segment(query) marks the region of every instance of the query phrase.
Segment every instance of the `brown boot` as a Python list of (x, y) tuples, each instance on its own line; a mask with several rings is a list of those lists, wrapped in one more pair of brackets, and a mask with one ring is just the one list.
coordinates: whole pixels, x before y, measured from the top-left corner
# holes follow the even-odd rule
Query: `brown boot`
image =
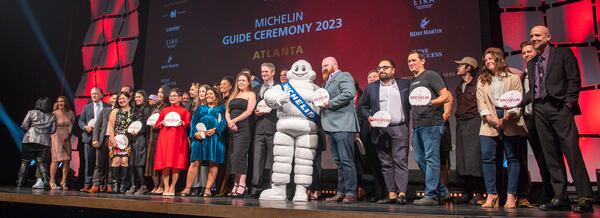
[(86, 184), (81, 190), (80, 188), (80, 192), (88, 192), (91, 187), (89, 184)]
[(100, 189), (97, 185), (93, 185), (90, 189), (87, 190), (88, 193), (97, 193), (101, 190)]

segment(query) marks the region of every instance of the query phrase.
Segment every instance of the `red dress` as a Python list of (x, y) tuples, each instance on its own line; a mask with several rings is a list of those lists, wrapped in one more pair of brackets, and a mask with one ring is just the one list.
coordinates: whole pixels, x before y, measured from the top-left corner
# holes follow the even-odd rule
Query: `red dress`
[[(160, 129), (158, 136), (156, 147), (156, 153), (154, 163), (154, 170), (158, 171), (167, 168), (171, 168), (184, 170), (187, 169), (188, 159), (188, 146), (187, 129), (189, 126), (191, 118), (190, 114), (184, 107), (171, 105), (161, 110), (159, 117), (156, 123), (156, 127)], [(168, 112), (175, 112), (179, 114), (184, 125), (176, 127), (172, 127), (162, 126), (161, 123)]]

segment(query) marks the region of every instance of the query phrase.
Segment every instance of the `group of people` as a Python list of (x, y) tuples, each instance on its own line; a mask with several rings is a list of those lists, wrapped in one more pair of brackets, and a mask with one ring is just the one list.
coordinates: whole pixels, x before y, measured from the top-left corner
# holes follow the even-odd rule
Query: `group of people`
[[(363, 92), (350, 73), (341, 71), (336, 58), (326, 57), (321, 64), (323, 87), (329, 94), (329, 100), (319, 107), (320, 131), (309, 198), (316, 200), (319, 196), (320, 153), (328, 144), (337, 167), (337, 190), (334, 196), (326, 198), (326, 202), (355, 203), (360, 196), (359, 168), (372, 172), (376, 185), (373, 201), (382, 204), (407, 204), (409, 144), (412, 144), (415, 160), (424, 176), (424, 197), (413, 201), (414, 205), (431, 206), (446, 202), (479, 204), (485, 208), (499, 207), (497, 171), (506, 159), (507, 175), (505, 209), (529, 205), (530, 180), (527, 170), (527, 140), (534, 152), (543, 182), (545, 196), (540, 208), (546, 210), (573, 210), (577, 212), (591, 212), (593, 193), (579, 146), (577, 128), (573, 117), (579, 113), (578, 98), (581, 81), (576, 59), (568, 48), (552, 47), (550, 30), (544, 26), (534, 26), (530, 32), (531, 40), (521, 44), (522, 55), (527, 63), (524, 72), (507, 66), (502, 49), (490, 48), (483, 53), (480, 66), (474, 57), (465, 57), (458, 61), (457, 73), (462, 79), (453, 96), (440, 74), (425, 67), (425, 56), (419, 51), (408, 52), (407, 64), (414, 77), (410, 80), (395, 78), (396, 63), (384, 58), (368, 76), (368, 83)], [(80, 191), (143, 194), (174, 195), (181, 171), (186, 172), (185, 184), (179, 194), (183, 196), (194, 195), (209, 197), (219, 193), (230, 197), (259, 196), (261, 191), (269, 188), (273, 158), (273, 138), (277, 131), (277, 110), (266, 112), (257, 109), (257, 103), (263, 99), (265, 92), (275, 86), (275, 66), (268, 62), (260, 66), (262, 83), (257, 82), (248, 69), (243, 69), (235, 79), (226, 77), (213, 86), (193, 83), (186, 95), (178, 88), (160, 87), (156, 95), (149, 95), (143, 90), (134, 91), (128, 85), (111, 97), (109, 103), (102, 102), (103, 91), (96, 87), (91, 90), (91, 102), (84, 107), (76, 126), (83, 130), (81, 139), (84, 144), (84, 188)], [(28, 113), (22, 126), (27, 132), (23, 141), (23, 161), (17, 182), (20, 187), (30, 160), (37, 160), (42, 181), (53, 189), (65, 189), (70, 151), (69, 133), (76, 120), (66, 98), (58, 97), (53, 113), (48, 98), (39, 99), (35, 109)], [(448, 170), (450, 130), (449, 119), (452, 113), (452, 104), (456, 104), (456, 172), (464, 181), (465, 196), (453, 200), (445, 184)], [(576, 206), (572, 208), (566, 192), (567, 183), (564, 156), (567, 161), (580, 198)], [(517, 107), (507, 107), (497, 102), (508, 90), (522, 93), (523, 100)], [(416, 89), (429, 91), (432, 100), (424, 103), (412, 103), (410, 93)], [(389, 124), (385, 127), (370, 126), (379, 110), (390, 114)], [(55, 184), (56, 164), (63, 163), (63, 178), (59, 186)], [(49, 179), (44, 159), (49, 150), (52, 157)], [(127, 128), (136, 120), (144, 124), (139, 131), (131, 131)], [(119, 146), (116, 137), (125, 135), (129, 141), (128, 146)], [(286, 69), (280, 73), (280, 83), (287, 82)], [(359, 155), (357, 141), (364, 145), (366, 152)], [(155, 123), (147, 122), (153, 114), (159, 114)], [(152, 183), (146, 182), (145, 177), (152, 177)]]

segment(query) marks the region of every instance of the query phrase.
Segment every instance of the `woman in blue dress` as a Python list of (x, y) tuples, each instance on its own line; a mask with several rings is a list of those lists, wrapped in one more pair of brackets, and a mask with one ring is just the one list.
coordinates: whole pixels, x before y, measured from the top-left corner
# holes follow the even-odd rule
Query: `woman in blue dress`
[[(217, 176), (218, 166), (224, 164), (225, 154), (225, 145), (222, 140), (224, 132), (226, 128), (225, 114), (225, 110), (224, 106), (220, 104), (221, 98), (219, 92), (216, 88), (210, 87), (206, 92), (206, 100), (207, 104), (199, 106), (194, 113), (191, 121), (190, 132), (190, 138), (192, 143), (191, 147), (190, 162), (191, 162), (186, 179), (186, 188), (180, 193), (183, 197), (191, 194), (191, 187), (198, 172), (198, 168), (202, 161), (209, 161), (209, 171), (206, 186), (202, 196), (205, 197), (212, 197), (211, 190)], [(204, 135), (195, 127), (200, 123), (204, 124), (206, 128)]]

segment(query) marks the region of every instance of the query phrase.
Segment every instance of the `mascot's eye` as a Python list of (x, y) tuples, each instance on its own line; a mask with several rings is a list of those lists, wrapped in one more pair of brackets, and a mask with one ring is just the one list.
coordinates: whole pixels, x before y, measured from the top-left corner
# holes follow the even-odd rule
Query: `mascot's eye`
[(298, 66), (296, 66), (294, 71), (298, 71)]
[(306, 66), (302, 66), (302, 71), (306, 71)]

